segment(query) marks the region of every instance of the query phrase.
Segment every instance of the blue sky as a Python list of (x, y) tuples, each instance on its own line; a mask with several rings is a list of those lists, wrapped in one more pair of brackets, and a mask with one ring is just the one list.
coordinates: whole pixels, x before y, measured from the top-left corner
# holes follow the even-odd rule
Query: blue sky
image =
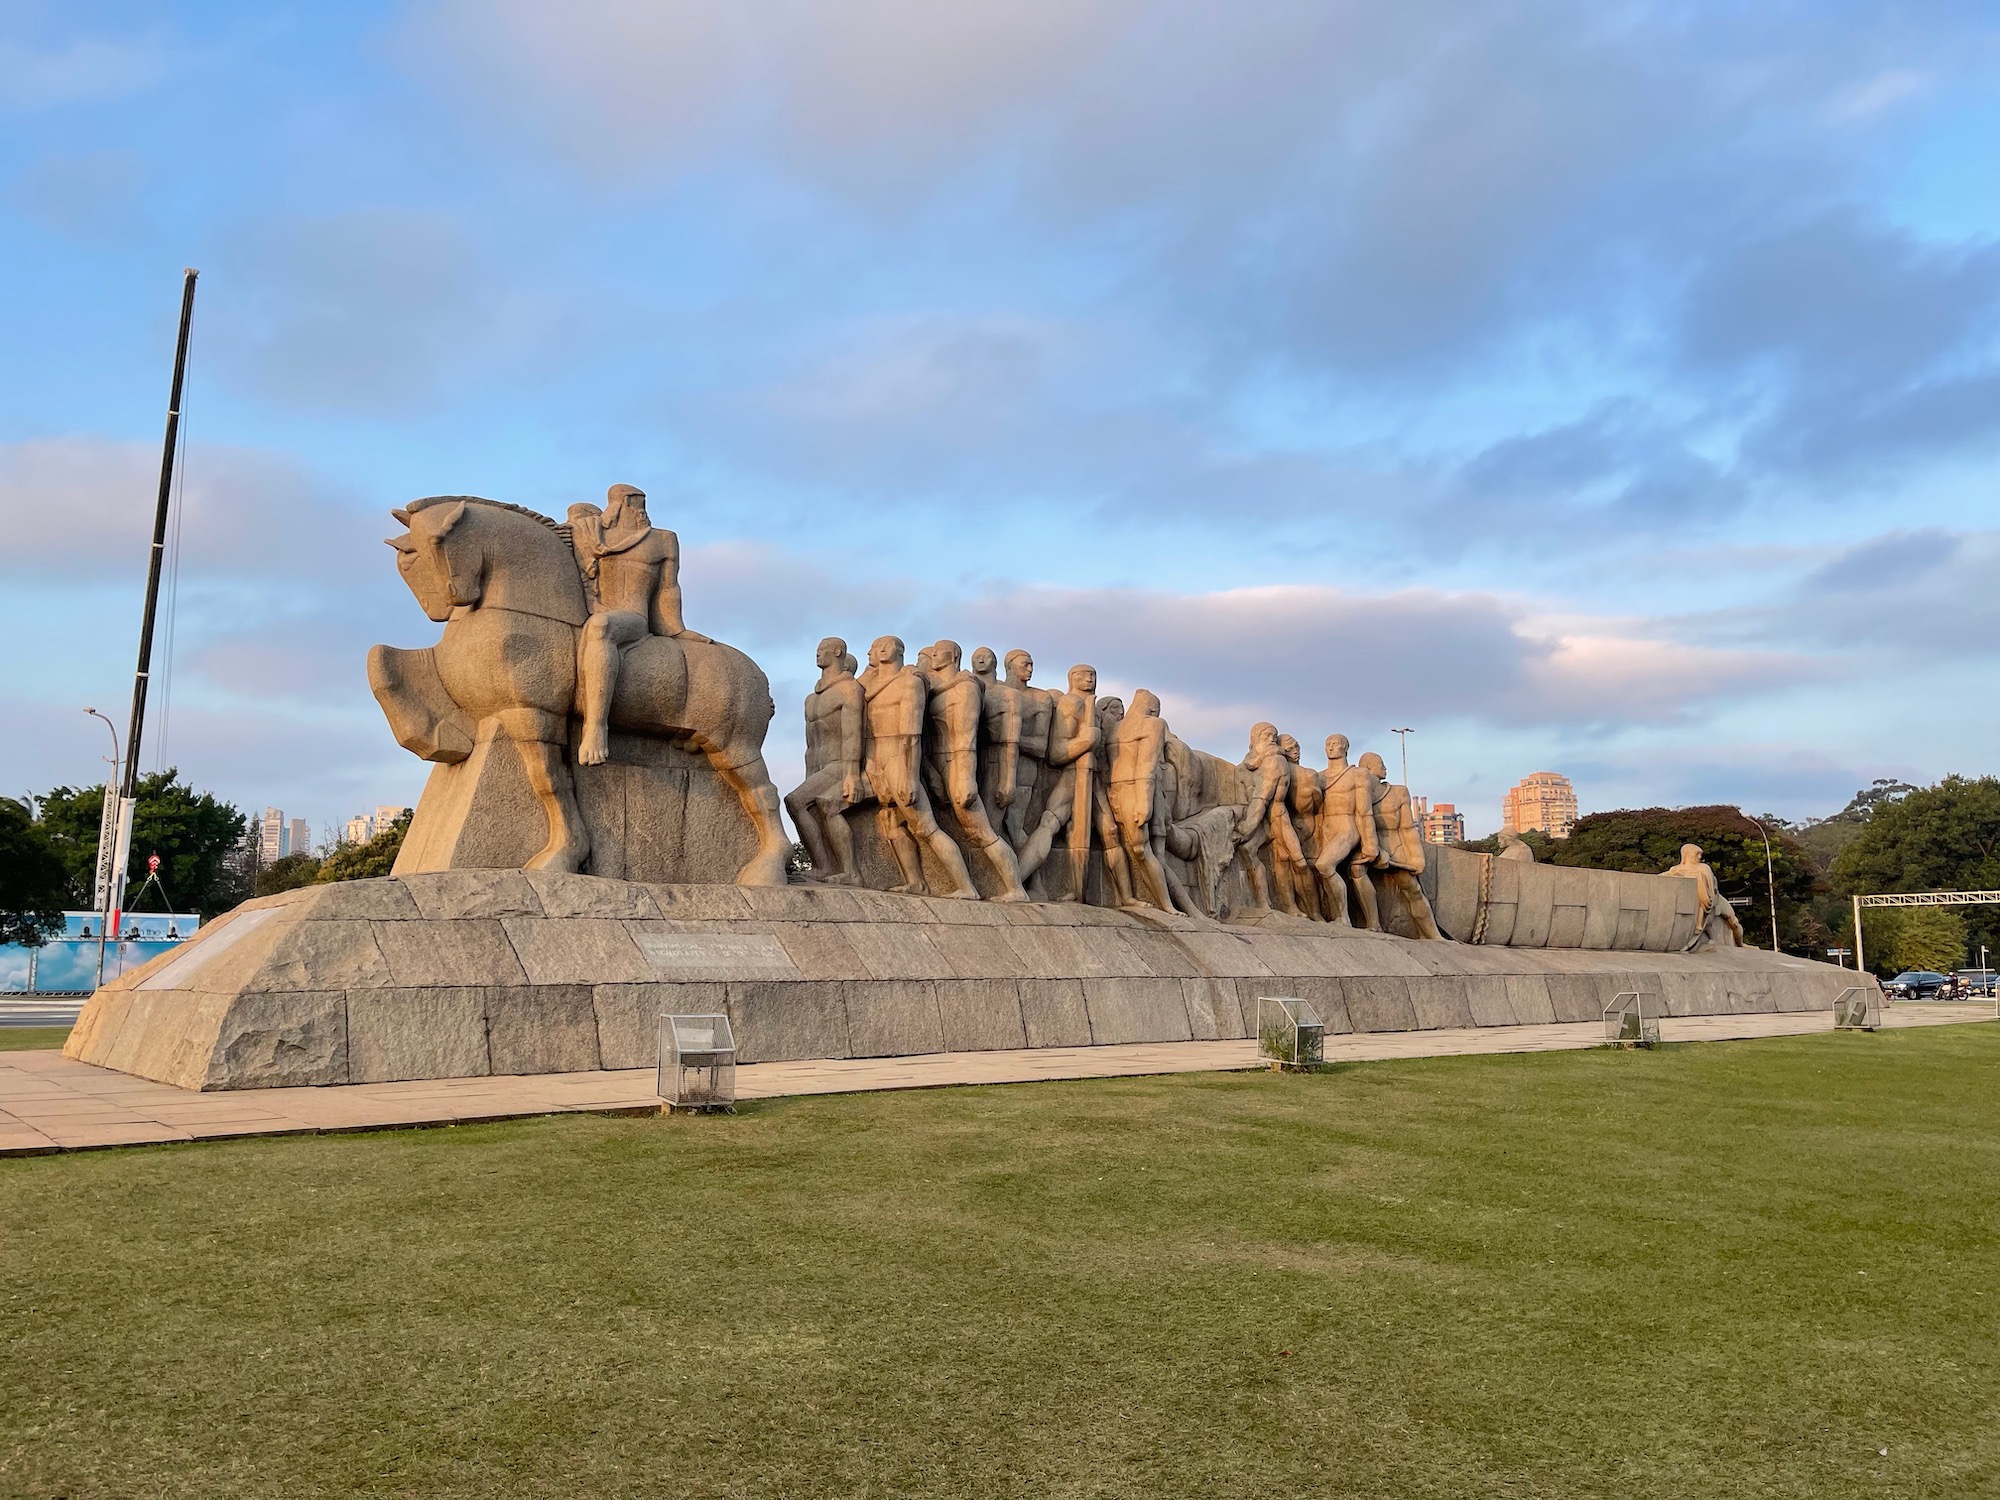
[(320, 826), (419, 791), (425, 768), (394, 746), (365, 686), (365, 647), (435, 640), (381, 547), (390, 507), (424, 493), (478, 493), (554, 512), (632, 481), (683, 539), (688, 622), (756, 654), (781, 702), (770, 755), (781, 782), (797, 776), (797, 708), (821, 634), (1029, 647), (1048, 678), (1090, 659), (1112, 692), (1150, 686), (1183, 737), (1228, 752), (1264, 717), (1313, 746), (1336, 729), (1394, 761), (1391, 726), (1409, 725), (1412, 787), (1495, 828), (1505, 786), (1537, 768), (1568, 772), (1586, 809), (1723, 800), (1795, 817), (1832, 811), (1872, 778), (1992, 772), (2000, 628), (2000, 19), (1989, 4), (1138, 3), (1134, 0), (769, 0), (74, 6), (14, 0), (0, 19), (0, 626), (8, 639), (0, 784), (10, 795), (99, 778), (106, 738), (83, 704), (125, 715), (181, 266), (199, 266), (169, 711), (147, 750), (247, 808), (273, 803)]

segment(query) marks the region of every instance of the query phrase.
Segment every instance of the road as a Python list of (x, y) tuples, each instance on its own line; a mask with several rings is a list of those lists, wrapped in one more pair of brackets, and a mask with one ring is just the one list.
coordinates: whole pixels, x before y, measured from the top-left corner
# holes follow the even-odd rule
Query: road
[(87, 996), (78, 995), (16, 995), (0, 997), (0, 1027), (68, 1026), (73, 1024)]

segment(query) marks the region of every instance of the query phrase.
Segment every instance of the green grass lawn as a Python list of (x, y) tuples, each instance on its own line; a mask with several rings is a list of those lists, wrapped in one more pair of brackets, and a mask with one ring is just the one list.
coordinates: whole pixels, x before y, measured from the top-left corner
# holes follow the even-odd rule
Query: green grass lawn
[(857, 1096), (757, 1105), (732, 1118), (561, 1118), (466, 1128), (148, 1148), (0, 1162), (0, 1494), (11, 1496), (1440, 1496), (1982, 1496), (2000, 1491), (2000, 1025), (1681, 1047), (1368, 1064), (1311, 1077), (1240, 1074)]
[(72, 1028), (66, 1026), (44, 1026), (40, 1027), (0, 1027), (0, 1051), (60, 1049)]

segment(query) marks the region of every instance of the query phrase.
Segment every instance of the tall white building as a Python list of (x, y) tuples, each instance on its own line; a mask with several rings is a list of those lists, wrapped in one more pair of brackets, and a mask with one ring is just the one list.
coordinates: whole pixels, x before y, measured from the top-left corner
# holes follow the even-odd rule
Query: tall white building
[(259, 851), (261, 863), (268, 866), (289, 852), (289, 831), (283, 810), (273, 807), (265, 807), (259, 824), (260, 837), (260, 847)]
[(1567, 838), (1578, 817), (1578, 804), (1571, 782), (1559, 773), (1540, 771), (1531, 774), (1506, 793), (1503, 802), (1503, 829), (1514, 832), (1541, 831), (1553, 838)]

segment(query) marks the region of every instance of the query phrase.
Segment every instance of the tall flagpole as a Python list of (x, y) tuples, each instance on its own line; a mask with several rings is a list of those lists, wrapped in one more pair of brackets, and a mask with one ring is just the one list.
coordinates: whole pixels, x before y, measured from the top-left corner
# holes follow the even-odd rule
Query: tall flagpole
[(111, 883), (111, 935), (116, 938), (122, 917), (122, 901), (129, 859), (140, 764), (140, 751), (159, 592), (162, 573), (192, 313), (198, 271), (190, 267), (184, 271), (184, 285), (164, 441), (144, 609), (131, 712), (125, 746), (126, 764), (120, 799), (116, 855)]

